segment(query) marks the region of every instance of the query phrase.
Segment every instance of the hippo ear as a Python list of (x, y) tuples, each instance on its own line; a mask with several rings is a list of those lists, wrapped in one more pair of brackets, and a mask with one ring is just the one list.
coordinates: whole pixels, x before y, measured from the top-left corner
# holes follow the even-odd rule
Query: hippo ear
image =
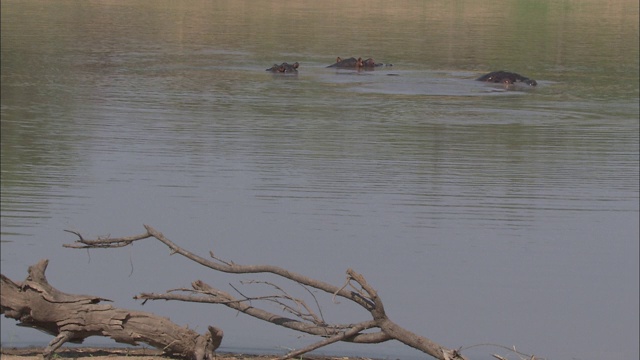
[(343, 60), (339, 57), (337, 57), (336, 62), (337, 63), (341, 62)]
[(299, 67), (299, 63), (297, 62), (296, 61), (293, 65), (293, 68), (296, 69)]

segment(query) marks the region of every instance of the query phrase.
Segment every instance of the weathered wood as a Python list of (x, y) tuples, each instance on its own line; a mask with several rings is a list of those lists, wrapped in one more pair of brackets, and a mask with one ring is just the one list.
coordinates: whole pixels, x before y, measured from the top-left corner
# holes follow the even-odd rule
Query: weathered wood
[(14, 282), (5, 276), (0, 274), (0, 313), (19, 321), (18, 325), (37, 329), (55, 336), (42, 353), (45, 359), (50, 358), (56, 350), (66, 342), (80, 343), (89, 336), (108, 336), (117, 342), (135, 345), (142, 342), (162, 350), (168, 355), (199, 360), (213, 360), (213, 354), (220, 344), (224, 333), (220, 329), (210, 326), (205, 334), (201, 335), (192, 330), (173, 323), (167, 318), (145, 312), (123, 309), (99, 303), (110, 300), (88, 295), (66, 294), (56, 289), (49, 284), (45, 276), (48, 260), (44, 259), (29, 268), (27, 279), (21, 283)]
[(283, 359), (298, 355), (338, 341), (358, 343), (380, 343), (392, 340), (396, 340), (425, 353), (439, 360), (467, 360), (459, 351), (445, 347), (429, 339), (402, 328), (388, 318), (381, 299), (373, 287), (369, 286), (362, 276), (349, 268), (345, 284), (340, 287), (273, 265), (242, 265), (221, 259), (210, 252), (211, 260), (193, 253), (179, 246), (150, 226), (144, 225), (147, 233), (126, 237), (118, 238), (86, 239), (77, 232), (69, 231), (80, 238), (75, 243), (63, 245), (63, 247), (81, 249), (121, 247), (143, 239), (154, 238), (166, 245), (172, 253), (181, 255), (199, 264), (217, 271), (235, 274), (269, 273), (297, 283), (305, 287), (317, 289), (353, 302), (368, 311), (373, 319), (353, 324), (327, 324), (302, 301), (291, 296), (278, 287), (280, 294), (269, 296), (270, 300), (299, 319), (292, 319), (257, 307), (252, 303), (262, 299), (245, 297), (237, 298), (200, 280), (194, 281), (191, 289), (183, 288), (162, 294), (142, 293), (134, 298), (144, 300), (174, 300), (190, 302), (221, 304), (259, 319), (291, 329), (325, 338), (321, 341), (285, 355)]

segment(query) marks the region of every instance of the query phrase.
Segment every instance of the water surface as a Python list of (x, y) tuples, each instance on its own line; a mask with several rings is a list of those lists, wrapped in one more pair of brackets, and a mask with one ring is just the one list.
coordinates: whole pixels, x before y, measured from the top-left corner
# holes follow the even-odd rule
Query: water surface
[[(1, 2), (2, 273), (17, 281), (26, 278), (27, 267), (42, 258), (50, 259), (48, 281), (64, 292), (93, 294), (115, 300), (115, 306), (154, 312), (202, 332), (210, 323), (224, 329), (223, 350), (283, 352), (285, 347), (298, 348), (315, 340), (238, 314), (224, 307), (159, 302), (142, 305), (130, 298), (140, 292), (159, 292), (185, 286), (197, 278), (231, 292), (228, 283), (254, 278), (216, 274), (169, 254), (160, 244), (147, 241), (125, 249), (84, 252), (61, 248), (75, 239), (62, 229), (77, 230), (88, 236), (125, 236), (143, 232), (142, 223), (151, 224), (181, 246), (205, 255), (212, 249), (217, 255), (243, 264), (270, 263), (339, 285), (350, 267), (363, 274), (379, 292), (393, 321), (451, 348), (482, 343), (498, 343), (552, 359), (638, 359), (639, 116), (638, 2), (622, 1), (492, 1), (478, 2), (400, 1), (301, 2), (245, 1)], [(422, 355), (396, 342), (376, 346), (338, 344), (322, 352), (409, 359)], [(537, 88), (490, 85), (473, 81), (480, 74), (503, 68), (538, 80)], [(3, 346), (47, 343), (50, 337), (1, 319)], [(318, 294), (328, 322), (365, 321), (368, 313)], [(394, 66), (359, 73), (325, 68), (338, 57), (366, 56)], [(301, 63), (298, 76), (273, 76), (263, 69), (284, 61)], [(487, 359), (501, 349), (480, 346), (464, 352), (472, 358)]]

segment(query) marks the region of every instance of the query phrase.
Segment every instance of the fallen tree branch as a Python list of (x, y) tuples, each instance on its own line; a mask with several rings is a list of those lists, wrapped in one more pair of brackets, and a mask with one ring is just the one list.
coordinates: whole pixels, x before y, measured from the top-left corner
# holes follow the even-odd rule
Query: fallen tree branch
[(355, 326), (348, 330), (311, 345), (308, 346), (299, 350), (292, 351), (279, 359), (283, 360), (292, 358), (306, 353), (339, 341), (343, 341), (348, 338), (354, 336), (360, 332), (366, 329), (367, 325), (363, 323)]
[[(359, 343), (379, 343), (394, 339), (441, 360), (465, 359), (458, 350), (446, 348), (427, 338), (408, 331), (391, 321), (386, 315), (382, 301), (375, 290), (366, 281), (363, 276), (351, 269), (347, 269), (347, 281), (343, 286), (339, 287), (272, 265), (242, 265), (220, 259), (210, 252), (211, 260), (201, 257), (182, 248), (148, 225), (144, 225), (147, 232), (143, 234), (121, 238), (105, 238), (94, 240), (88, 240), (75, 232), (79, 239), (74, 244), (65, 244), (64, 247), (80, 249), (121, 247), (137, 241), (152, 237), (166, 245), (173, 254), (177, 253), (199, 264), (217, 271), (237, 274), (260, 273), (270, 273), (311, 288), (321, 290), (335, 297), (339, 296), (357, 304), (370, 313), (372, 320), (361, 322), (357, 324), (339, 325), (324, 324), (316, 321), (307, 321), (304, 316), (298, 320), (281, 316), (247, 304), (247, 299), (238, 299), (199, 280), (192, 282), (192, 289), (178, 289), (183, 293), (177, 294), (172, 292), (163, 294), (143, 293), (135, 297), (136, 299), (151, 300), (177, 300), (182, 301), (221, 304), (262, 320), (292, 329), (310, 334), (326, 337), (327, 339), (295, 353), (300, 354), (337, 341), (343, 341)], [(361, 331), (378, 328), (380, 331), (364, 333)]]
[[(332, 336), (358, 325), (364, 326), (364, 329), (371, 329), (376, 327), (375, 321), (371, 320), (357, 324), (335, 325), (319, 325), (286, 317), (258, 308), (247, 303), (247, 299), (238, 299), (227, 293), (221, 290), (214, 288), (200, 280), (198, 280), (192, 283), (193, 289), (179, 289), (184, 292), (193, 294), (175, 293), (156, 294), (152, 293), (142, 293), (134, 297), (134, 299), (149, 300), (172, 300), (201, 303), (221, 304), (243, 313), (265, 321), (269, 322), (294, 330), (317, 336)], [(381, 332), (358, 334), (344, 341), (348, 341), (358, 343), (378, 343), (386, 341), (391, 339), (387, 335)]]
[(109, 300), (93, 296), (68, 294), (61, 292), (50, 285), (44, 275), (49, 261), (45, 259), (28, 268), (29, 277), (22, 283), (14, 282), (5, 276), (0, 274), (0, 313), (19, 321), (18, 325), (37, 329), (56, 336), (44, 350), (43, 355), (45, 359), (51, 358), (55, 351), (66, 342), (81, 343), (85, 338), (96, 335), (109, 337), (117, 342), (136, 345), (140, 342), (146, 343), (176, 357), (200, 360), (214, 360), (213, 351), (220, 346), (223, 334), (222, 330), (210, 326), (205, 334), (201, 335), (190, 329), (176, 325), (168, 319), (150, 313), (116, 308), (110, 305), (104, 305), (99, 302)]

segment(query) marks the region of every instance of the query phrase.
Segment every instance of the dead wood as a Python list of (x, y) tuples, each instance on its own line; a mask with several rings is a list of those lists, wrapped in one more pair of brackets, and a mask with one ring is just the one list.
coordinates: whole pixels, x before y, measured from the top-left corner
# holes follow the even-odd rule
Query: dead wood
[(44, 275), (49, 261), (45, 259), (28, 268), (28, 276), (24, 282), (16, 283), (1, 274), (0, 311), (5, 317), (19, 320), (18, 325), (37, 329), (55, 336), (42, 353), (46, 360), (50, 358), (58, 348), (67, 342), (80, 343), (89, 336), (107, 336), (118, 342), (135, 345), (142, 342), (162, 350), (168, 355), (199, 360), (213, 360), (213, 352), (220, 345), (223, 333), (220, 329), (210, 326), (205, 334), (201, 335), (190, 329), (176, 325), (166, 318), (143, 312), (116, 308), (100, 302), (110, 300), (88, 295), (66, 294), (56, 289), (49, 284)]
[(260, 273), (270, 273), (298, 283), (306, 287), (318, 289), (334, 296), (344, 298), (357, 304), (368, 312), (372, 318), (356, 324), (326, 324), (318, 314), (310, 312), (310, 307), (282, 291), (278, 294), (268, 297), (270, 301), (275, 301), (297, 319), (286, 317), (256, 307), (248, 302), (265, 298), (252, 298), (242, 295), (237, 298), (228, 293), (213, 287), (199, 280), (193, 282), (191, 288), (176, 289), (163, 294), (143, 293), (134, 298), (146, 300), (175, 300), (193, 302), (221, 304), (262, 320), (305, 333), (321, 336), (326, 339), (298, 351), (287, 354), (284, 358), (289, 358), (318, 348), (337, 341), (360, 343), (379, 343), (394, 339), (441, 360), (466, 359), (457, 350), (447, 348), (427, 338), (411, 332), (399, 326), (387, 317), (382, 301), (373, 287), (368, 284), (363, 276), (351, 269), (346, 270), (347, 278), (345, 284), (340, 287), (301, 275), (276, 266), (268, 265), (242, 265), (220, 259), (210, 252), (210, 260), (194, 254), (180, 247), (148, 225), (144, 225), (147, 233), (121, 238), (100, 238), (93, 240), (83, 238), (81, 234), (69, 230), (79, 238), (75, 243), (63, 246), (77, 249), (122, 247), (147, 238), (154, 238), (166, 245), (173, 254), (177, 253), (199, 264), (217, 271), (237, 274)]

